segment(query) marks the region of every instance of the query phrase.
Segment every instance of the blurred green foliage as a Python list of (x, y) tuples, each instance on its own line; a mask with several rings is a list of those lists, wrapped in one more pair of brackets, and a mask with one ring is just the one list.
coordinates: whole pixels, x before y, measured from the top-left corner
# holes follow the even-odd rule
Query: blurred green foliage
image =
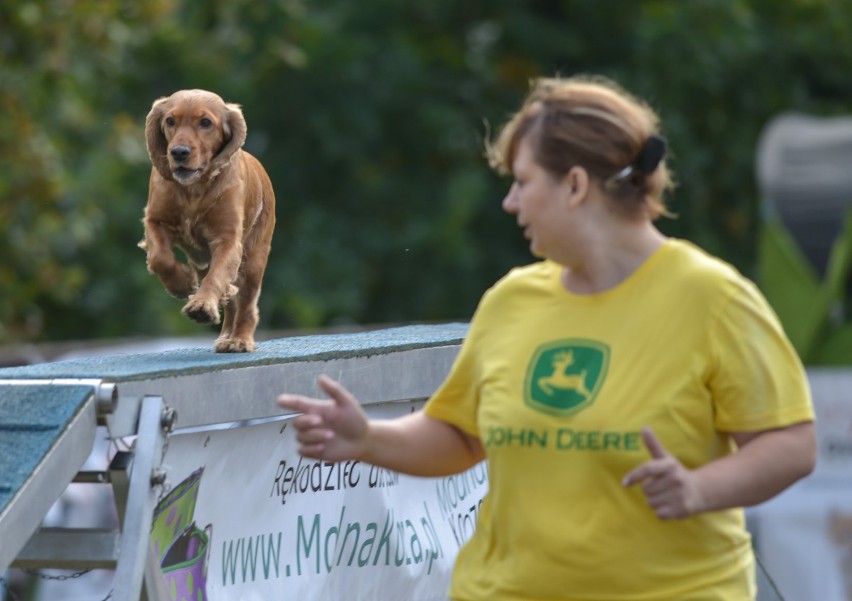
[(802, 252), (778, 217), (769, 217), (761, 227), (759, 235), (758, 258), (761, 287), (782, 323), (789, 338), (804, 363), (808, 365), (835, 366), (852, 364), (852, 322), (848, 318), (852, 309), (852, 279), (852, 210), (847, 210), (839, 233), (832, 245), (824, 276), (819, 274), (812, 263)]
[(277, 193), (278, 226), (261, 301), (261, 328), (273, 329), (469, 318), (482, 292), (512, 266), (532, 260), (513, 220), (499, 209), (508, 182), (492, 175), (482, 157), (483, 137), (519, 105), (532, 76), (586, 72), (607, 74), (649, 101), (662, 115), (680, 185), (670, 204), (679, 217), (661, 224), (666, 233), (691, 239), (754, 276), (759, 203), (753, 173), (754, 146), (765, 123), (782, 109), (830, 115), (848, 112), (852, 91), (852, 3), (829, 0), (609, 0), (488, 0), (409, 2), (398, 0), (208, 0), (202, 3), (167, 0), (0, 0), (0, 342), (196, 333), (199, 327), (180, 316), (179, 306), (145, 270), (144, 254), (137, 247), (150, 167), (144, 145), (143, 122), (153, 100), (181, 88), (205, 87), (242, 106), (250, 129), (246, 147), (267, 166)]

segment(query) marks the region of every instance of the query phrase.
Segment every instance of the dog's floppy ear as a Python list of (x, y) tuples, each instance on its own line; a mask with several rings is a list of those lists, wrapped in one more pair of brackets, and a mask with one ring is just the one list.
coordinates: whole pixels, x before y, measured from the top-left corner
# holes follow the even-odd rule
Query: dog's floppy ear
[(146, 143), (149, 156), (153, 165), (162, 176), (167, 179), (171, 179), (171, 173), (167, 158), (167, 143), (162, 128), (162, 121), (163, 115), (169, 107), (169, 97), (162, 97), (155, 101), (146, 119)]
[(227, 165), (233, 155), (242, 147), (245, 142), (247, 134), (247, 126), (240, 105), (231, 103), (226, 103), (225, 108), (225, 113), (222, 126), (225, 142), (223, 146), (211, 162), (211, 171), (215, 172)]

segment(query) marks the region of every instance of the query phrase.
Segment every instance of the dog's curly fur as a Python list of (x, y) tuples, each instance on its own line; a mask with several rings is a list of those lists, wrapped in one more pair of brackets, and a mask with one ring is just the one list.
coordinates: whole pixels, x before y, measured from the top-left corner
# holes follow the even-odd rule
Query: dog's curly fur
[[(219, 95), (204, 90), (183, 90), (155, 101), (146, 119), (147, 149), (152, 162), (148, 199), (144, 217), (144, 238), (139, 244), (147, 253), (147, 270), (157, 276), (170, 295), (187, 302), (181, 312), (199, 323), (220, 323), (220, 305), (224, 313), (221, 332), (214, 345), (215, 352), (249, 352), (255, 350), (254, 334), (259, 320), (258, 304), (275, 224), (275, 200), (272, 185), (267, 173), (259, 161), (241, 148), (246, 138), (246, 123), (239, 105), (224, 102)], [(187, 263), (178, 262), (173, 251), (174, 247), (180, 248), (187, 257)]]

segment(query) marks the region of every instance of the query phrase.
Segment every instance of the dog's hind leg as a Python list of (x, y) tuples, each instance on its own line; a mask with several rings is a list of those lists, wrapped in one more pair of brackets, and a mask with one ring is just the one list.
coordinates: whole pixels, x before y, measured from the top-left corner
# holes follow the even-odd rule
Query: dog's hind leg
[(248, 269), (238, 281), (239, 292), (224, 306), (224, 322), (221, 332), (214, 345), (214, 351), (219, 352), (251, 352), (255, 350), (254, 334), (259, 321), (258, 303), (260, 294), (262, 273)]
[(257, 306), (260, 291), (259, 286), (255, 287), (245, 285), (240, 288), (240, 292), (225, 308), (225, 319), (231, 318), (229, 332), (223, 327), (222, 331), (213, 348), (217, 352), (251, 352), (255, 350), (254, 334), (259, 320), (259, 312)]
[[(237, 302), (237, 298), (231, 298), (223, 307), (223, 312), (222, 326), (220, 330), (220, 333), (216, 340), (216, 352), (233, 352), (225, 348), (232, 335), (235, 318)], [(219, 350), (219, 343), (223, 342), (223, 350)]]

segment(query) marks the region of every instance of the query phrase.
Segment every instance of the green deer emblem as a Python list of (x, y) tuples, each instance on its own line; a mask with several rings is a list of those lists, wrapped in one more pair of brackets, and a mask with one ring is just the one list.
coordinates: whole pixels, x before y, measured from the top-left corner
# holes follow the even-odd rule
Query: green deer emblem
[(540, 411), (562, 415), (570, 415), (585, 409), (593, 403), (605, 379), (609, 362), (610, 350), (608, 346), (593, 340), (579, 339), (565, 339), (544, 344), (537, 349), (527, 369), (524, 400), (526, 404)]

